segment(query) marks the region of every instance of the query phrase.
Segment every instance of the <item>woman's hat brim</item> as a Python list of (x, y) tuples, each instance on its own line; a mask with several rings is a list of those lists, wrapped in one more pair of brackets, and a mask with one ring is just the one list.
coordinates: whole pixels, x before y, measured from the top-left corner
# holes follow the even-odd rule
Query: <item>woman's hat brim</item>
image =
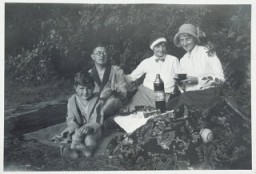
[(190, 32), (178, 32), (174, 37), (174, 45), (177, 47), (181, 47), (180, 41), (179, 40), (179, 36), (182, 34), (188, 34), (195, 38), (197, 41), (197, 43), (200, 43), (200, 40), (194, 33)]

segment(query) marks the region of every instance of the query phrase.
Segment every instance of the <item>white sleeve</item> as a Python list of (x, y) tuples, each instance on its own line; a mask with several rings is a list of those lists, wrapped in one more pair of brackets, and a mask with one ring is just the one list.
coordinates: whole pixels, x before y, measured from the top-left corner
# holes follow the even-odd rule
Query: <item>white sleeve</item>
[(179, 58), (175, 58), (174, 67), (174, 73), (180, 73), (181, 72), (181, 68), (180, 63), (178, 59)]
[(187, 73), (187, 72), (184, 65), (185, 63), (183, 58), (181, 58), (180, 61), (180, 66), (179, 70), (180, 68), (180, 73)]
[(214, 77), (219, 79), (222, 83), (225, 82), (225, 79), (222, 66), (220, 61), (218, 57), (215, 55), (213, 58), (213, 69), (215, 70), (213, 74)]
[(129, 76), (132, 80), (133, 81), (137, 80), (138, 79), (143, 75), (146, 73), (145, 68), (145, 61), (142, 61), (137, 67)]
[(211, 72), (206, 73), (205, 75), (198, 78), (199, 84), (204, 88), (211, 86), (214, 86), (223, 84), (225, 81), (225, 79), (221, 63), (219, 59), (215, 54), (213, 57), (208, 57), (206, 58), (211, 59), (211, 63), (210, 61), (211, 67)]

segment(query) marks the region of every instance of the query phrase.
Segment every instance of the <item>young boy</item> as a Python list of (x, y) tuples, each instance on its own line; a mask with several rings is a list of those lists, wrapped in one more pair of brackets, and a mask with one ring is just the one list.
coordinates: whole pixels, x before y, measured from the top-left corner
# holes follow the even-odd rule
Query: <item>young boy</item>
[(101, 108), (101, 103), (97, 97), (93, 93), (95, 85), (90, 73), (83, 71), (85, 72), (78, 72), (76, 75), (74, 80), (75, 82), (74, 86), (76, 93), (69, 98), (67, 106), (67, 116), (66, 120), (68, 127), (62, 132), (62, 136), (66, 137), (72, 141), (70, 148), (64, 148), (63, 155), (72, 158), (76, 158), (79, 156), (79, 152), (83, 154), (86, 157), (91, 157), (96, 147), (98, 141), (101, 136), (101, 127), (103, 119)]

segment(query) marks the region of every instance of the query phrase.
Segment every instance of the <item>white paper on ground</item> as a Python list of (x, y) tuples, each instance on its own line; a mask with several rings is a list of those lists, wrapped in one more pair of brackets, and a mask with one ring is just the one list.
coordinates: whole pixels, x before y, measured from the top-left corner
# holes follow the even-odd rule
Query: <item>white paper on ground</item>
[(116, 116), (114, 119), (115, 122), (122, 128), (127, 132), (125, 133), (131, 133), (137, 129), (145, 124), (149, 118), (153, 117), (152, 116), (147, 118), (144, 118), (144, 116), (143, 112), (136, 112), (138, 113), (131, 114), (127, 116)]

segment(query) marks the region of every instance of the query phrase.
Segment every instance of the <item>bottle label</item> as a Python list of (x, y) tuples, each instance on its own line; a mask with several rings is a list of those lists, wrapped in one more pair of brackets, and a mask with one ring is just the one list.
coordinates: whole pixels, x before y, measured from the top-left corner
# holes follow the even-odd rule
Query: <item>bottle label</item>
[(155, 91), (155, 101), (165, 101), (165, 93), (162, 91)]

